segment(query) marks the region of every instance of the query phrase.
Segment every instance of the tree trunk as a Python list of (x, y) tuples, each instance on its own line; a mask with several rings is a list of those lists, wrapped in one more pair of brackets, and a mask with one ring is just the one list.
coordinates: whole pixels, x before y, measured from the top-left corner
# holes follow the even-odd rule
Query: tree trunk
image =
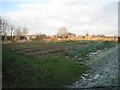
[(8, 40), (7, 39), (7, 35), (4, 35), (4, 41)]

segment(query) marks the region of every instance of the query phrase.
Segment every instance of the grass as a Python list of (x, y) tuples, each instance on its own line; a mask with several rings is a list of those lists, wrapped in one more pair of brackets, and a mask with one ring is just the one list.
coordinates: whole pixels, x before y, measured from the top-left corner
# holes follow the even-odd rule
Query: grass
[(22, 55), (18, 54), (7, 48), (3, 45), (3, 51), (2, 55), (3, 61), (3, 88), (21, 88), (19, 87), (28, 88), (48, 88), (63, 87), (66, 85), (70, 84), (76, 80), (78, 79), (78, 77), (88, 69), (88, 67), (84, 65), (80, 65), (76, 64), (76, 62), (70, 59), (65, 58), (57, 56), (47, 57), (42, 58), (38, 58), (27, 56)]
[(52, 50), (61, 49), (71, 48), (75, 48), (76, 46), (80, 46), (80, 44), (84, 44), (88, 42), (73, 42), (75, 43), (71, 42), (63, 42), (65, 43), (57, 42), (53, 43), (47, 42), (33, 41), (29, 42), (25, 42), (19, 43), (10, 43), (6, 44), (6, 46), (16, 50), (16, 49), (20, 50), (18, 49), (24, 49), (31, 48), (35, 49), (35, 48), (43, 50), (47, 50), (52, 49)]
[(12, 49), (14, 51), (21, 54), (29, 56), (38, 57), (54, 56), (57, 56), (64, 57), (64, 53), (65, 49), (74, 48), (79, 47), (77, 46), (82, 46), (90, 42), (81, 42), (83, 41), (79, 42), (52, 42), (54, 43), (50, 42), (44, 42), (40, 41), (42, 42), (38, 41), (32, 41), (30, 42), (24, 42), (20, 43), (16, 42), (12, 43), (2, 44), (5, 46)]

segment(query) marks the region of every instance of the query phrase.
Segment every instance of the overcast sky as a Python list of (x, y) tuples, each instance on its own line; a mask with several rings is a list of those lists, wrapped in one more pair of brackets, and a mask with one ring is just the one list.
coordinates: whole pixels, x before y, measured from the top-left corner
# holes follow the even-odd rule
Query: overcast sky
[[(8, 18), (9, 22), (15, 25), (16, 26), (24, 26), (28, 28), (29, 30), (29, 34), (39, 33), (44, 33), (48, 35), (52, 35), (57, 33), (58, 29), (62, 27), (63, 26), (67, 27), (68, 31), (74, 33), (78, 35), (83, 35), (87, 32), (90, 34), (104, 34), (108, 36), (115, 35), (119, 34), (118, 33), (118, 0), (34, 0), (34, 2), (31, 0), (7, 0), (2, 0), (0, 12), (0, 16), (1, 15), (4, 17)], [(17, 2), (20, 1), (22, 2)]]

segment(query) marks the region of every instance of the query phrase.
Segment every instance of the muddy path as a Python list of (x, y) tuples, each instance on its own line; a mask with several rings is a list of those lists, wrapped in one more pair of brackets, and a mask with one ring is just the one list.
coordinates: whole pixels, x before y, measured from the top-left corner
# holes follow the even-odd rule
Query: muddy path
[(85, 62), (84, 63), (92, 69), (89, 70), (81, 76), (80, 75), (80, 79), (79, 79), (72, 84), (74, 85), (69, 85), (65, 87), (76, 88), (83, 88), (98, 87), (103, 87), (114, 86), (118, 86), (118, 47), (114, 47), (114, 48), (109, 49), (102, 52), (97, 55), (91, 56), (90, 59)]

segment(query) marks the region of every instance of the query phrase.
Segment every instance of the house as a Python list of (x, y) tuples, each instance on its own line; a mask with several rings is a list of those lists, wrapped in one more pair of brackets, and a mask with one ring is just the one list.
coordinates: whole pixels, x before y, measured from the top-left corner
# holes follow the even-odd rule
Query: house
[(77, 37), (78, 39), (82, 39), (86, 37), (85, 36), (79, 35)]
[(40, 40), (43, 40), (47, 38), (46, 34), (41, 34), (36, 37), (40, 38)]
[(75, 39), (76, 38), (76, 34), (72, 33), (68, 33), (67, 36), (68, 39)]
[(26, 35), (25, 38), (27, 40), (32, 40), (38, 37), (35, 35)]
[(53, 36), (50, 37), (54, 39), (59, 37), (56, 36), (58, 35), (53, 35)]

